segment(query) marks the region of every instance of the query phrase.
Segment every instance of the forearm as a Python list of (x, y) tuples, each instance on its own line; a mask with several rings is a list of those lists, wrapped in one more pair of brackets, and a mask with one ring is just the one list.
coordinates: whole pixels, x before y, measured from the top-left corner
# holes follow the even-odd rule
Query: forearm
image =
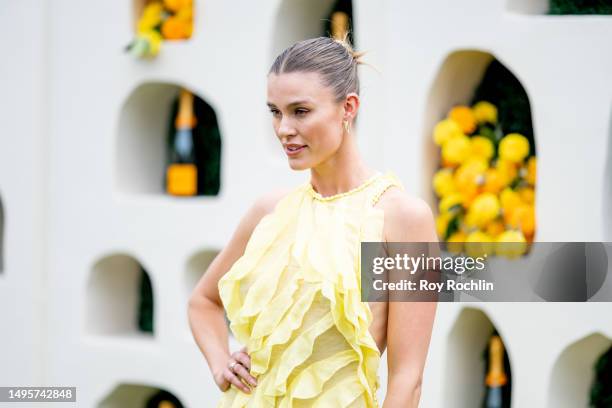
[(197, 345), (203, 354), (213, 374), (220, 372), (224, 369), (229, 357), (228, 332), (223, 312), (223, 308), (203, 297), (198, 298), (192, 298), (189, 303), (188, 312), (189, 322), (191, 330)]
[(416, 408), (418, 407), (421, 394), (421, 381), (420, 377), (415, 378), (414, 376), (404, 375), (391, 375), (388, 382), (386, 396), (384, 401), (383, 408), (393, 408), (397, 407)]

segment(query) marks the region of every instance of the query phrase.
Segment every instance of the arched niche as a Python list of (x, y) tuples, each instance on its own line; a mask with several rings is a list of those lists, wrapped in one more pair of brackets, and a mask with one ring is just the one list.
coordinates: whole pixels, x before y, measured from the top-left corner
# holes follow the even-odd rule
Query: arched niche
[[(447, 349), (445, 361), (444, 384), (444, 406), (451, 406), (457, 408), (471, 408), (481, 406), (484, 396), (484, 381), (487, 368), (483, 356), (488, 344), (491, 335), (496, 327), (484, 311), (466, 306), (460, 313), (449, 334), (447, 341)], [(509, 379), (509, 384), (511, 388), (511, 365), (506, 361), (504, 365), (504, 369)], [(506, 353), (510, 356), (503, 334), (499, 333), (506, 349)]]
[[(121, 383), (113, 388), (97, 405), (97, 408), (115, 408), (138, 407), (145, 407), (147, 403), (151, 404), (153, 400), (157, 403), (152, 406), (170, 406), (176, 408), (180, 408), (184, 407), (177, 396), (167, 390), (153, 386), (135, 383)], [(162, 401), (167, 401), (173, 405), (168, 404), (164, 405)]]
[[(504, 124), (503, 133), (507, 134), (515, 132), (523, 133), (530, 142), (530, 154), (537, 154), (537, 139), (533, 129), (533, 119), (529, 95), (521, 81), (507, 64), (491, 53), (484, 50), (454, 50), (442, 61), (432, 82), (425, 104), (423, 123), (422, 165), (423, 169), (421, 183), (422, 195), (433, 208), (438, 208), (437, 198), (433, 190), (432, 182), (435, 172), (441, 167), (441, 148), (434, 143), (432, 134), (436, 124), (447, 116), (452, 107), (458, 105), (471, 106), (478, 101), (485, 100), (494, 103), (498, 108), (500, 121)], [(520, 110), (502, 109), (501, 104), (519, 104)], [(490, 86), (497, 76), (505, 81), (504, 86)], [(507, 100), (502, 97), (511, 92), (515, 99)], [(537, 234), (537, 223), (533, 241)], [(535, 192), (537, 197), (537, 182)]]
[(86, 319), (85, 326), (87, 334), (108, 336), (151, 337), (154, 333), (154, 294), (153, 285), (149, 274), (139, 261), (131, 255), (120, 253), (107, 255), (96, 261), (90, 272), (86, 290)]
[[(167, 195), (165, 185), (169, 146), (169, 136), (176, 114), (178, 98), (182, 85), (163, 82), (147, 82), (136, 87), (127, 98), (120, 111), (115, 148), (114, 177), (115, 188), (118, 192), (126, 194), (144, 194)], [(218, 195), (220, 188), (221, 154), (221, 136), (215, 109), (193, 90), (189, 90), (194, 94), (194, 110), (197, 116), (198, 135), (194, 144), (197, 162), (203, 165), (198, 170), (198, 183), (199, 195)]]
[(589, 397), (594, 378), (594, 366), (598, 359), (612, 344), (612, 340), (600, 333), (593, 333), (567, 346), (560, 354), (552, 369), (550, 384), (548, 392), (548, 408), (568, 408), (589, 406)]
[(603, 185), (604, 192), (603, 196), (604, 204), (603, 202), (604, 237), (605, 241), (612, 241), (612, 110), (611, 108), (610, 116), (610, 120), (608, 132), (608, 140), (606, 158), (604, 181), (604, 187)]

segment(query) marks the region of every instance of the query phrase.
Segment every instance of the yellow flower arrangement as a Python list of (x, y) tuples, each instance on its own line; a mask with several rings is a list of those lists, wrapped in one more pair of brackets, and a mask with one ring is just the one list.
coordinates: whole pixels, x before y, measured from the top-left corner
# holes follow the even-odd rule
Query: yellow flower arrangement
[[(469, 255), (474, 256), (485, 253), (491, 253), (512, 258), (524, 255), (533, 241), (536, 226), (535, 207), (536, 158), (530, 155), (530, 142), (524, 135), (515, 132), (504, 135), (496, 106), (486, 101), (480, 101), (471, 107), (462, 105), (453, 107), (446, 118), (437, 123), (433, 132), (434, 143), (440, 147), (441, 155), (440, 168), (435, 172), (432, 184), (438, 203), (439, 213), (436, 217), (437, 234), (447, 242), (447, 249), (453, 253), (465, 252)], [(494, 245), (498, 245), (500, 250), (494, 250)]]
[(151, 58), (158, 55), (163, 40), (178, 40), (190, 38), (193, 32), (193, 4), (192, 0), (155, 0), (146, 4), (137, 23), (137, 30), (136, 37), (125, 49), (134, 55), (143, 58)]

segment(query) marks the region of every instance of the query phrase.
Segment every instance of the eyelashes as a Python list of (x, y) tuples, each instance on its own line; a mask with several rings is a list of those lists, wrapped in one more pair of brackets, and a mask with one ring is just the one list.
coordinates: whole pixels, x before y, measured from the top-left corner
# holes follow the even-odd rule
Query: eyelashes
[[(294, 113), (296, 116), (301, 117), (305, 116), (306, 114), (310, 112), (310, 111), (306, 109), (300, 108), (301, 109), (296, 109)], [(275, 109), (270, 109), (272, 116), (277, 117), (281, 115), (281, 112)]]

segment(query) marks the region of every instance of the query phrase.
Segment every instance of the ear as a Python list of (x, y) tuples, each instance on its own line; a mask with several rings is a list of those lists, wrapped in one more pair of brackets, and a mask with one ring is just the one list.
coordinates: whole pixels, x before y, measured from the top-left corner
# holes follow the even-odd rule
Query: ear
[(360, 102), (359, 97), (356, 93), (349, 93), (346, 98), (343, 106), (345, 111), (343, 120), (347, 120), (351, 123), (356, 116), (358, 111)]

